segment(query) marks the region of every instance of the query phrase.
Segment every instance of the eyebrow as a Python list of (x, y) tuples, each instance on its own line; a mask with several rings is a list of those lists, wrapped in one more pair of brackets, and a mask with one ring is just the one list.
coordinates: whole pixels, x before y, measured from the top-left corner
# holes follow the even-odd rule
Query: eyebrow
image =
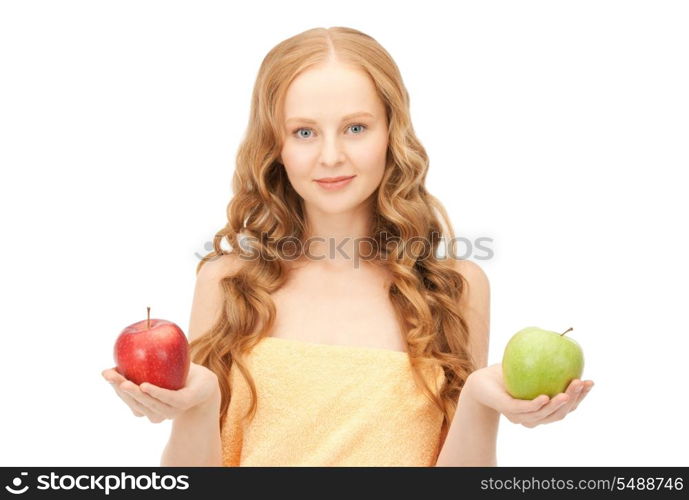
[[(342, 118), (342, 122), (349, 120), (353, 118), (362, 117), (367, 116), (365, 117), (375, 118), (374, 114), (364, 111), (352, 113), (347, 115)], [(291, 117), (286, 120), (286, 122), (297, 121), (314, 124), (317, 122), (315, 120), (307, 118), (295, 117)]]

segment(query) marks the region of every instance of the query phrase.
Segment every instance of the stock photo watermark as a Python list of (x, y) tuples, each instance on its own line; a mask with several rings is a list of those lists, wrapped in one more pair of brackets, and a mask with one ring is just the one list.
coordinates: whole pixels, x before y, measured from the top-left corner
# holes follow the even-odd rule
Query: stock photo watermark
[[(461, 260), (472, 258), (479, 260), (489, 260), (494, 257), (493, 238), (487, 237), (474, 238), (458, 237), (449, 240), (441, 236), (434, 240), (423, 237), (415, 237), (405, 240), (382, 233), (378, 238), (364, 237), (338, 239), (334, 238), (313, 237), (302, 240), (296, 237), (274, 238), (264, 235), (260, 238), (242, 235), (238, 239), (241, 248), (240, 258), (244, 260), (296, 260), (302, 258), (315, 261), (330, 260), (353, 260), (356, 268), (363, 261), (377, 260), (385, 256), (423, 260), (433, 255), (438, 260), (452, 259)], [(207, 254), (193, 253), (200, 260), (213, 250), (213, 242), (207, 241), (202, 245)], [(276, 252), (268, 255), (261, 250), (268, 247)], [(437, 245), (434, 253), (432, 249)]]
[(5, 486), (5, 490), (14, 495), (22, 495), (30, 490), (67, 491), (73, 490), (90, 491), (94, 493), (103, 493), (107, 495), (116, 490), (133, 491), (160, 490), (164, 491), (177, 490), (188, 490), (190, 486), (189, 475), (158, 474), (157, 472), (138, 474), (128, 474), (124, 472), (116, 474), (62, 474), (54, 472), (40, 475), (30, 479), (28, 472), (20, 472), (19, 476), (14, 477), (10, 483)]

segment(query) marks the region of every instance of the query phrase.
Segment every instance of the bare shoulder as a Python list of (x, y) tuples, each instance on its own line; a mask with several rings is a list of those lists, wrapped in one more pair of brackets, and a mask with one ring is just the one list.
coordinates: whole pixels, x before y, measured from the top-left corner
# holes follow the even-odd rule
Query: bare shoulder
[(468, 289), (464, 290), (460, 299), (461, 309), (469, 328), (470, 344), (470, 350), (476, 362), (476, 368), (487, 366), (490, 323), (490, 284), (486, 273), (480, 265), (472, 261), (466, 260), (456, 260), (455, 269), (463, 276), (467, 283)]
[(236, 254), (224, 254), (213, 258), (203, 263), (197, 272), (191, 310), (188, 333), (190, 342), (209, 331), (219, 318), (223, 308), (225, 300), (220, 282), (224, 277), (233, 275), (241, 269), (243, 262)]
[(462, 259), (457, 259), (455, 262), (455, 269), (466, 279), (469, 284), (469, 288), (475, 290), (479, 293), (485, 293), (490, 291), (490, 284), (487, 274), (479, 264), (473, 261)]

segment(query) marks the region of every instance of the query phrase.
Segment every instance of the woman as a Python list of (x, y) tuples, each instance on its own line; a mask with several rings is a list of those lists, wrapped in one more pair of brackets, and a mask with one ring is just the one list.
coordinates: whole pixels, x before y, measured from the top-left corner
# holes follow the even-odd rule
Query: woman
[[(161, 465), (495, 465), (499, 415), (529, 427), (561, 419), (581, 402), (593, 383), (573, 380), (566, 391), (551, 399), (544, 394), (531, 401), (514, 399), (505, 391), (499, 364), (488, 366), (489, 286), (485, 273), (476, 263), (437, 256), (440, 239), (454, 240), (454, 231), (443, 207), (424, 187), (429, 160), (410, 123), (408, 95), (393, 59), (374, 39), (352, 28), (311, 29), (277, 44), (262, 61), (253, 94), (249, 126), (237, 156), (227, 225), (215, 235), (214, 249), (199, 263), (189, 331), (193, 361), (186, 387), (174, 392), (147, 384), (135, 385), (111, 369), (103, 373), (135, 414), (156, 422), (173, 418), (172, 432)], [(224, 238), (232, 250), (220, 248)]]

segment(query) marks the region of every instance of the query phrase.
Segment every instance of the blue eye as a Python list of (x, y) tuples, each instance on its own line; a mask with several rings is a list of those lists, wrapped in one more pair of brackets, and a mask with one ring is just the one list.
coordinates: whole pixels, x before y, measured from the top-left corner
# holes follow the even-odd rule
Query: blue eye
[[(298, 133), (303, 130), (310, 131), (313, 129), (302, 127), (299, 128), (295, 130), (294, 130), (293, 134), (298, 134), (299, 139), (300, 138), (307, 139), (310, 137), (308, 136), (304, 136)], [(357, 123), (356, 124), (352, 124), (348, 125), (348, 129), (352, 127), (362, 127), (362, 131), (367, 128), (367, 126), (363, 124)], [(359, 132), (354, 135), (361, 135), (361, 132)]]

